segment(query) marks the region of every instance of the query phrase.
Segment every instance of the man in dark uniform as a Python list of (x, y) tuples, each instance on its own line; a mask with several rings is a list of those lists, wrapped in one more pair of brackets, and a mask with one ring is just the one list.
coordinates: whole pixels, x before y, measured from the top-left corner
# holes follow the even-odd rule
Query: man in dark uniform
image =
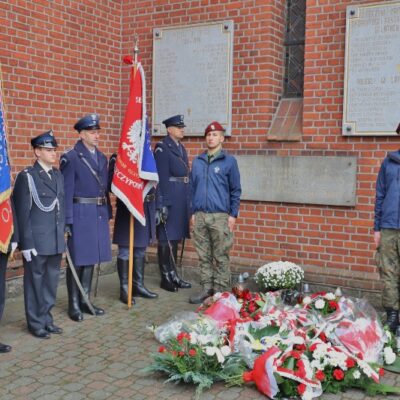
[[(75, 124), (74, 128), (79, 134), (80, 138), (73, 148), (63, 154), (60, 161), (60, 168), (64, 178), (66, 213), (66, 232), (68, 236), (68, 249), (85, 293), (90, 296), (93, 275), (94, 265), (112, 260), (109, 230), (109, 220), (111, 216), (111, 209), (108, 198), (107, 186), (108, 176), (108, 161), (105, 155), (97, 149), (99, 137), (99, 118), (97, 114), (91, 114), (82, 118)], [(83, 320), (82, 312), (90, 313), (89, 307), (84, 300), (80, 298), (79, 290), (70, 269), (68, 267), (66, 277), (68, 293), (68, 314), (71, 319), (78, 322)], [(103, 315), (105, 310), (94, 306), (96, 315)]]
[[(160, 287), (169, 291), (176, 291), (180, 288), (190, 288), (191, 284), (181, 279), (178, 275), (176, 267), (178, 245), (181, 240), (189, 237), (190, 190), (189, 177), (189, 165), (187, 153), (181, 142), (184, 136), (184, 115), (175, 115), (163, 121), (168, 134), (161, 142), (157, 143), (154, 152), (155, 159), (159, 176), (159, 183), (157, 189), (158, 202), (160, 206), (156, 213), (158, 245), (158, 259), (161, 276), (161, 282)], [(171, 256), (169, 244), (173, 250)]]
[(19, 231), (19, 247), (23, 255), (24, 275), (24, 289), (25, 311), (29, 331), (36, 337), (46, 339), (50, 338), (50, 333), (58, 334), (62, 333), (62, 329), (54, 325), (51, 310), (55, 304), (62, 254), (65, 250), (64, 231), (65, 220), (64, 185), (62, 174), (52, 166), (56, 163), (56, 153), (57, 143), (51, 130), (32, 139), (31, 143), (37, 160), (33, 166), (25, 169), (17, 175), (13, 195)]
[[(5, 303), (6, 281), (6, 271), (8, 260), (10, 253), (14, 252), (17, 247), (18, 242), (19, 238), (18, 231), (18, 226), (16, 218), (15, 211), (13, 204), (12, 199), (11, 200), (12, 211), (13, 217), (14, 231), (6, 254), (0, 251), (0, 320), (1, 320), (3, 313)], [(11, 351), (12, 347), (6, 344), (0, 343), (0, 353), (6, 353)]]
[[(146, 298), (155, 298), (159, 295), (148, 290), (144, 285), (145, 252), (147, 247), (155, 238), (155, 191), (153, 188), (146, 196), (144, 200), (144, 207), (146, 222), (144, 227), (136, 218), (134, 221), (134, 256), (133, 279), (133, 296), (138, 296)], [(127, 304), (128, 292), (128, 276), (129, 256), (130, 220), (131, 214), (123, 202), (117, 197), (116, 204), (116, 212), (113, 239), (113, 243), (118, 245), (117, 269), (120, 281), (120, 301)], [(109, 192), (111, 189), (111, 185), (114, 172), (117, 155), (115, 152), (111, 157), (109, 163)]]

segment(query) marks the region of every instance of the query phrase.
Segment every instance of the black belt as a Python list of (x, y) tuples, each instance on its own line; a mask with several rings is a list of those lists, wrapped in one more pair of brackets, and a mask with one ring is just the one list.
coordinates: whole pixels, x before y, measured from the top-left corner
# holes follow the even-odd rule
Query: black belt
[(189, 177), (187, 176), (183, 176), (185, 177), (169, 177), (169, 181), (172, 182), (178, 182), (187, 183), (185, 184), (189, 183)]
[(95, 197), (91, 198), (79, 197), (74, 197), (73, 200), (74, 203), (87, 204), (95, 204), (101, 206), (101, 205), (105, 205), (107, 202), (106, 197)]
[(143, 201), (147, 202), (150, 202), (155, 200), (155, 194), (153, 193), (154, 194), (149, 194), (145, 196), (145, 200)]

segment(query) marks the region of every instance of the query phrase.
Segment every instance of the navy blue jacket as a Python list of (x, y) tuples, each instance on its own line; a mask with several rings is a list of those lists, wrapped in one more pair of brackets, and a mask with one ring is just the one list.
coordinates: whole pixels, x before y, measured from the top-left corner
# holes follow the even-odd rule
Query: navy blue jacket
[[(105, 155), (96, 149), (97, 165), (84, 143), (79, 140), (72, 149), (63, 154), (60, 161), (60, 169), (64, 177), (65, 197), (65, 224), (72, 224), (72, 236), (68, 240), (68, 247), (75, 266), (86, 266), (112, 260), (109, 226), (109, 220), (111, 216), (111, 207), (109, 203), (102, 205), (75, 203), (73, 197), (91, 198), (98, 197), (108, 197), (108, 161)], [(84, 158), (98, 175), (101, 183), (99, 183), (83, 160)]]
[(395, 152), (389, 153), (382, 163), (378, 176), (376, 186), (375, 216), (374, 221), (374, 231), (379, 231), (382, 229), (400, 229), (400, 150)]
[(214, 158), (212, 158), (211, 163), (208, 163), (208, 157), (206, 152), (201, 154), (195, 158), (192, 164), (191, 178), (192, 188), (192, 213), (199, 211), (214, 213), (219, 212), (227, 213), (231, 216), (237, 218), (239, 210), (241, 192), (240, 175), (236, 159), (232, 156), (222, 151)]
[[(157, 235), (158, 239), (164, 241), (168, 238), (170, 240), (180, 240), (184, 238), (189, 238), (190, 198), (189, 165), (187, 153), (184, 147), (181, 143), (178, 145), (170, 136), (166, 136), (161, 142), (157, 143), (155, 148), (154, 153), (159, 179), (159, 183), (157, 187), (157, 205), (168, 207), (169, 213), (166, 225), (160, 224), (157, 228)], [(179, 180), (172, 180), (175, 178), (182, 178), (186, 177), (187, 181)]]

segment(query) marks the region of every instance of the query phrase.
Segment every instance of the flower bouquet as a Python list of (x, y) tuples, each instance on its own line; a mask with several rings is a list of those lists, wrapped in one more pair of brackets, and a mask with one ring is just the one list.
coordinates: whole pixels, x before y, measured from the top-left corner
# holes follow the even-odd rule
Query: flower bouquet
[(318, 292), (308, 296), (304, 297), (302, 301), (302, 306), (307, 309), (312, 310), (323, 316), (327, 316), (332, 314), (339, 310), (338, 297), (334, 293)]
[(270, 262), (259, 268), (255, 274), (255, 279), (261, 291), (272, 291), (284, 289), (294, 289), (304, 278), (304, 272), (301, 267), (291, 262), (286, 261)]

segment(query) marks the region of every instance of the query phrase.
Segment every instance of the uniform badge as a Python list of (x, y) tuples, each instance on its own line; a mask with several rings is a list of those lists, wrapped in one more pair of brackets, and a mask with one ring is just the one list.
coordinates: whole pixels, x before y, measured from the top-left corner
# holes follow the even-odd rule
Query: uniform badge
[(136, 164), (138, 162), (140, 147), (140, 137), (142, 129), (142, 120), (136, 120), (129, 129), (128, 134), (128, 139), (130, 144), (123, 142), (122, 149), (126, 151), (131, 162)]
[(217, 175), (220, 171), (220, 166), (219, 168), (218, 166), (214, 168), (214, 171)]

